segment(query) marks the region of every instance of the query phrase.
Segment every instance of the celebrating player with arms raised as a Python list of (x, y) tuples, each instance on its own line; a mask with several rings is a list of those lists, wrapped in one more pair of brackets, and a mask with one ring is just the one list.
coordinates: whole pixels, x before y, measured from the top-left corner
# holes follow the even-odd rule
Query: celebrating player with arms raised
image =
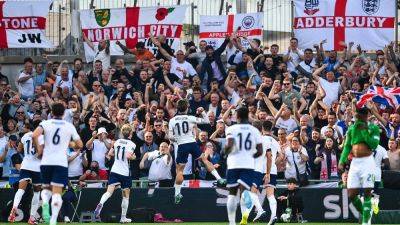
[(183, 171), (188, 160), (189, 153), (196, 160), (200, 159), (205, 165), (207, 169), (218, 181), (218, 185), (224, 185), (225, 180), (221, 179), (221, 178), (217, 171), (214, 167), (207, 159), (201, 151), (196, 141), (194, 131), (196, 124), (208, 124), (209, 120), (203, 108), (198, 108), (196, 113), (202, 116), (202, 118), (199, 118), (192, 116), (187, 115), (188, 110), (189, 106), (187, 100), (182, 99), (177, 102), (177, 115), (169, 121), (169, 135), (170, 139), (178, 144), (178, 147), (176, 161), (176, 169), (175, 192), (175, 203), (179, 204), (183, 197), (181, 193), (181, 186), (183, 182)]
[[(348, 156), (351, 150), (353, 157), (348, 174), (347, 185), (349, 197), (356, 208), (362, 215), (362, 225), (366, 225), (370, 223), (371, 215), (371, 191), (374, 187), (375, 177), (375, 164), (372, 152), (378, 146), (380, 138), (380, 132), (379, 127), (373, 124), (368, 124), (368, 108), (357, 109), (356, 120), (354, 124), (350, 126), (347, 132), (344, 148), (339, 163), (339, 170), (343, 171), (344, 165), (347, 161)], [(362, 187), (364, 190), (364, 203), (358, 196), (358, 192)]]

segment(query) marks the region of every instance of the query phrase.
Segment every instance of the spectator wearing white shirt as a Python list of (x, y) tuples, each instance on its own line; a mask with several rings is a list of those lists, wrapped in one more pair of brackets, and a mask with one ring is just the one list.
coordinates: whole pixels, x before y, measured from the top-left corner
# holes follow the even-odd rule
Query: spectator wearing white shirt
[[(86, 36), (84, 32), (83, 34), (83, 39), (94, 52), (94, 60), (92, 61), (96, 62), (98, 60), (102, 62), (102, 69), (105, 70), (109, 68), (111, 63), (110, 46), (110, 41), (104, 39), (99, 41), (98, 45), (96, 47)], [(108, 38), (110, 37), (105, 37)]]
[(290, 46), (286, 52), (285, 52), (283, 57), (283, 61), (287, 63), (287, 70), (290, 72), (296, 72), (296, 65), (297, 65), (303, 60), (304, 56), (304, 52), (300, 49), (298, 47), (298, 39), (293, 37), (290, 41)]
[(24, 69), (20, 74), (17, 81), (17, 86), (22, 99), (27, 100), (28, 98), (32, 98), (34, 97), (34, 93), (33, 66), (33, 60), (30, 58), (25, 58), (24, 61)]
[(158, 49), (162, 54), (168, 61), (171, 61), (171, 68), (170, 73), (172, 73), (176, 75), (181, 79), (182, 79), (187, 76), (194, 76), (198, 73), (196, 71), (190, 63), (185, 60), (185, 55), (183, 51), (179, 49), (176, 53), (176, 57), (171, 56), (165, 49), (163, 49), (159, 41), (155, 41), (155, 43), (154, 43), (158, 48)]
[(286, 160), (286, 164), (285, 177), (287, 179), (292, 178), (296, 178), (297, 181), (299, 181), (299, 175), (302, 175), (306, 173), (306, 164), (308, 160), (308, 155), (306, 150), (300, 143), (298, 137), (293, 137), (291, 140), (291, 145), (286, 148), (284, 152)]
[(143, 157), (140, 163), (140, 167), (141, 169), (145, 168), (145, 161), (147, 160), (151, 162), (151, 166), (150, 166), (148, 179), (152, 182), (159, 182), (159, 187), (172, 187), (173, 183), (171, 171), (173, 160), (171, 155), (169, 145), (165, 142), (161, 142), (159, 149), (151, 152), (146, 152)]
[(80, 149), (75, 149), (69, 148), (67, 152), (68, 160), (68, 176), (69, 180), (79, 180), (80, 176), (83, 175), (83, 169), (88, 166), (88, 162), (86, 158), (86, 154)]
[(112, 145), (108, 139), (107, 138), (108, 133), (104, 127), (100, 127), (97, 132), (95, 131), (93, 132), (92, 137), (86, 144), (87, 149), (92, 152), (92, 157), (91, 161), (97, 161), (99, 165), (99, 169), (102, 170), (108, 170), (106, 167), (105, 163), (105, 159), (109, 149), (111, 149)]
[[(322, 66), (314, 71), (312, 75), (315, 80), (319, 82), (320, 85), (325, 92), (326, 94), (324, 98), (323, 97), (323, 102), (329, 107), (331, 107), (332, 103), (339, 100), (338, 99), (339, 95), (342, 90), (341, 85), (338, 81), (335, 81), (335, 77), (334, 72), (330, 71), (326, 73), (326, 79), (323, 78), (319, 76), (323, 70), (327, 67), (327, 64), (323, 64)], [(343, 79), (343, 82), (345, 82), (345, 79)]]
[[(0, 126), (0, 150), (5, 148), (8, 142), (8, 138), (5, 134), (3, 126)], [(3, 169), (3, 163), (0, 163), (0, 178), (1, 180)]]

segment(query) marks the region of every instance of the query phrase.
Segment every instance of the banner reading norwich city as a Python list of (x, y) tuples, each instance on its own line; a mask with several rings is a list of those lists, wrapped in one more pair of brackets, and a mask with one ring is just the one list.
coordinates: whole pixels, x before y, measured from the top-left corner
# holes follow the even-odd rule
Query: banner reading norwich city
[(0, 49), (5, 48), (52, 48), (53, 44), (45, 37), (46, 19), (51, 1), (0, 1)]
[[(84, 10), (80, 11), (80, 19), (82, 31), (96, 47), (100, 40), (109, 39), (110, 45), (111, 55), (123, 55), (123, 50), (114, 42), (119, 41), (130, 49), (135, 48), (135, 44), (139, 41), (145, 42), (146, 47), (155, 52), (156, 48), (149, 40), (149, 34), (151, 32), (155, 36), (162, 34), (166, 36), (168, 40), (168, 44), (174, 49), (179, 48), (179, 39), (181, 35), (183, 22), (185, 18), (187, 6), (172, 6), (170, 7), (134, 7), (110, 9)], [(87, 61), (92, 61), (94, 57), (94, 52), (85, 42), (85, 53)]]
[(374, 50), (381, 49), (390, 42), (394, 40), (395, 11), (396, 9), (395, 1), (391, 0), (294, 0), (295, 8), (294, 29), (295, 35), (298, 39), (300, 48), (311, 48), (314, 44), (318, 44), (322, 40), (326, 39), (328, 41), (324, 48), (329, 49), (341, 50), (343, 42), (353, 42), (361, 45), (362, 49), (367, 50)]
[[(231, 35), (235, 31), (237, 31), (239, 36), (244, 34), (248, 36), (248, 38), (256, 38), (262, 40), (263, 22), (263, 13), (250, 13), (246, 14), (227, 15), (215, 16), (200, 16), (200, 39), (207, 41), (208, 44), (218, 48), (222, 43), (224, 39), (227, 34)], [(243, 42), (242, 44), (246, 45), (248, 42)]]

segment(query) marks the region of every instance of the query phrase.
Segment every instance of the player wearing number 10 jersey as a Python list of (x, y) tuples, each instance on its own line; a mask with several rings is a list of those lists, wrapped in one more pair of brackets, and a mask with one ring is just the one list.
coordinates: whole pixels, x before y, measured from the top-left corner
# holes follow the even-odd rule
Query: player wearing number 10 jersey
[[(68, 168), (67, 151), (68, 147), (79, 149), (83, 147), (82, 142), (74, 126), (69, 122), (62, 120), (64, 115), (65, 108), (63, 104), (59, 103), (54, 103), (51, 108), (52, 119), (41, 122), (39, 126), (35, 130), (32, 135), (33, 144), (37, 151), (39, 156), (42, 156), (40, 169), (43, 188), (41, 195), (42, 199), (42, 210), (43, 218), (47, 223), (50, 222), (50, 225), (56, 225), (58, 214), (61, 208), (62, 202), (61, 194), (64, 186), (66, 186), (68, 181)], [(49, 199), (52, 198), (51, 208), (52, 206), (52, 214), (50, 219), (49, 206)], [(42, 134), (44, 138), (44, 148), (39, 142), (39, 138)]]
[(188, 161), (189, 153), (196, 160), (200, 159), (205, 164), (207, 169), (218, 181), (218, 185), (223, 185), (225, 181), (220, 177), (218, 173), (214, 167), (207, 159), (201, 151), (196, 141), (194, 131), (196, 124), (209, 124), (209, 120), (203, 108), (201, 107), (197, 109), (197, 113), (203, 117), (201, 118), (187, 115), (189, 105), (186, 99), (182, 99), (177, 102), (177, 108), (178, 112), (176, 116), (171, 119), (169, 123), (169, 138), (178, 144), (178, 147), (176, 159), (176, 169), (175, 192), (175, 203), (179, 204), (182, 198), (181, 190), (181, 186), (183, 182), (183, 173), (185, 165)]
[(123, 196), (121, 205), (122, 211), (120, 223), (130, 223), (132, 219), (126, 218), (129, 202), (130, 189), (132, 185), (131, 178), (129, 172), (129, 160), (134, 160), (136, 157), (134, 153), (136, 146), (133, 142), (129, 140), (131, 135), (132, 129), (130, 125), (126, 124), (127, 125), (122, 126), (121, 131), (123, 139), (118, 139), (113, 145), (108, 154), (111, 156), (114, 156), (114, 163), (111, 169), (109, 178), (107, 191), (103, 194), (95, 210), (95, 216), (99, 217), (104, 204), (112, 195), (114, 191), (117, 186), (121, 186)]

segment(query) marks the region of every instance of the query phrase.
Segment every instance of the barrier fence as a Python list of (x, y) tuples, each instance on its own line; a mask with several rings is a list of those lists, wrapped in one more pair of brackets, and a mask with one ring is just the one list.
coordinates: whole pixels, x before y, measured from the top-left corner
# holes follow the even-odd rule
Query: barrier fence
[[(74, 26), (73, 21), (74, 11), (93, 8), (97, 9), (106, 8), (116, 8), (138, 6), (142, 7), (159, 6), (184, 5), (189, 5), (184, 23), (182, 38), (181, 43), (191, 40), (198, 44), (199, 25), (200, 15), (224, 15), (230, 13), (241, 13), (264, 12), (264, 28), (263, 43), (265, 47), (275, 43), (282, 47), (280, 49), (286, 49), (291, 35), (292, 19), (293, 17), (291, 0), (189, 0), (117, 0), (113, 1), (105, 0), (54, 0), (50, 7), (47, 19), (46, 31), (46, 35), (56, 47), (52, 49), (10, 49), (0, 50), (0, 56), (38, 56), (45, 53), (51, 55), (72, 55), (83, 54), (82, 44), (81, 40), (77, 39), (72, 36), (73, 29), (79, 29)], [(18, 1), (36, 1), (34, 0), (15, 0)], [(39, 5), (41, 0), (36, 0)]]

